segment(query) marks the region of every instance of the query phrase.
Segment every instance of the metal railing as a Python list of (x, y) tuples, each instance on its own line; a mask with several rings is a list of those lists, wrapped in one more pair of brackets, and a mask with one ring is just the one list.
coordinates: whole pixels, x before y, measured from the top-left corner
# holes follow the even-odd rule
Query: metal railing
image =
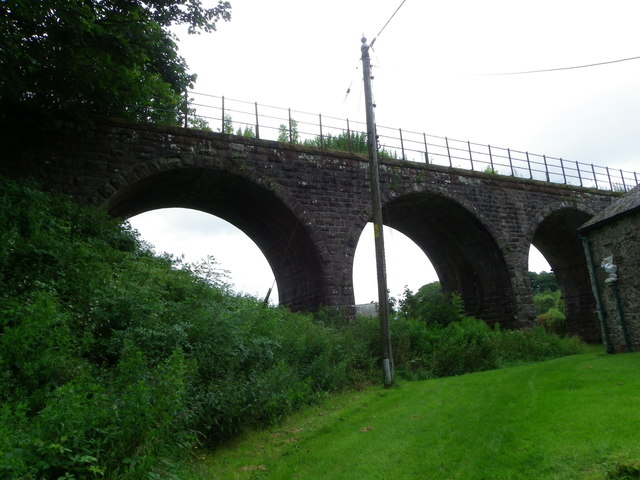
[[(515, 177), (605, 190), (625, 192), (639, 184), (638, 173), (533, 153), (454, 139), (377, 125), (379, 147), (386, 157)], [(206, 126), (215, 131), (251, 136), (261, 139), (278, 140), (324, 147), (330, 139), (341, 137), (346, 139), (347, 150), (362, 152), (362, 143), (357, 144), (358, 139), (366, 138), (366, 123), (240, 100), (191, 91), (188, 95), (188, 119), (185, 115), (185, 125)]]

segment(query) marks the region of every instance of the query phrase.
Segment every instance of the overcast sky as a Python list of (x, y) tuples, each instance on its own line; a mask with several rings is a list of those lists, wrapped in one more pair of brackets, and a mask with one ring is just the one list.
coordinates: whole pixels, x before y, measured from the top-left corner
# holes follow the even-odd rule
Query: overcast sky
[[(377, 124), (540, 154), (632, 171), (640, 170), (640, 59), (592, 67), (518, 75), (495, 74), (581, 66), (640, 56), (637, 21), (640, 16), (640, 4), (637, 0), (579, 1), (453, 0), (441, 1), (407, 0), (376, 40), (372, 55)], [(232, 21), (219, 25), (216, 33), (190, 36), (180, 32), (180, 51), (198, 78), (195, 90), (209, 94), (365, 122), (359, 38), (375, 38), (402, 0), (232, 0)], [(213, 217), (176, 210), (146, 213), (131, 220), (134, 227), (159, 250), (185, 255), (191, 262), (212, 254), (227, 269), (237, 290), (263, 297), (274, 278), (260, 251), (246, 237), (229, 224)], [(423, 284), (437, 279), (425, 255), (399, 232), (386, 232), (390, 292), (397, 297), (407, 284), (414, 291)], [(377, 299), (373, 261), (373, 234), (366, 229), (356, 254), (355, 281), (356, 302), (363, 303)], [(546, 263), (533, 258), (531, 269), (548, 269)]]

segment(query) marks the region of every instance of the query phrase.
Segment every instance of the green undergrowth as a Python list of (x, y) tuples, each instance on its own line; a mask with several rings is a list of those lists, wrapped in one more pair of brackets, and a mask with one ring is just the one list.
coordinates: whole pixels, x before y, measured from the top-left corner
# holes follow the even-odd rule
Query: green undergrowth
[(185, 471), (188, 479), (367, 479), (551, 479), (601, 480), (638, 478), (640, 459), (640, 376), (640, 353), (622, 355), (584, 354), (517, 367), (416, 382), (404, 382), (389, 391), (378, 387), (328, 398), (319, 405), (306, 409), (273, 428), (245, 435), (212, 452), (205, 453)]
[[(350, 318), (328, 308), (312, 314), (295, 314), (284, 308), (265, 307), (259, 299), (233, 294), (212, 261), (190, 266), (170, 257), (155, 255), (128, 225), (94, 208), (81, 207), (64, 197), (40, 191), (35, 184), (0, 178), (0, 479), (138, 479), (177, 478), (175, 473), (194, 451), (210, 449), (249, 430), (279, 424), (291, 414), (330, 395), (361, 389), (380, 382), (380, 329), (376, 318)], [(490, 328), (480, 320), (466, 316), (459, 302), (434, 292), (395, 313), (391, 325), (398, 379), (424, 379), (487, 370), (572, 354), (585, 348), (579, 341), (548, 334), (543, 328), (517, 332)]]

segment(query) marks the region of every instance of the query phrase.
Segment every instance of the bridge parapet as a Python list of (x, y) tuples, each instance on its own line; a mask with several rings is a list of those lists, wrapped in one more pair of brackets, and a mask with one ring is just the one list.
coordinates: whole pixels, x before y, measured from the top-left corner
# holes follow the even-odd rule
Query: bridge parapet
[[(527, 179), (621, 192), (629, 191), (640, 183), (639, 173), (513, 149), (454, 139), (408, 130), (377, 125), (381, 153), (387, 157), (416, 162), (497, 174)], [(266, 105), (192, 91), (190, 101), (196, 113), (192, 113), (191, 121), (199, 119), (221, 132), (236, 133), (235, 126), (243, 133), (261, 138), (322, 147), (330, 143), (339, 136), (342, 140), (340, 148), (357, 153), (366, 153), (366, 123)], [(185, 117), (185, 124), (189, 124), (189, 119)]]

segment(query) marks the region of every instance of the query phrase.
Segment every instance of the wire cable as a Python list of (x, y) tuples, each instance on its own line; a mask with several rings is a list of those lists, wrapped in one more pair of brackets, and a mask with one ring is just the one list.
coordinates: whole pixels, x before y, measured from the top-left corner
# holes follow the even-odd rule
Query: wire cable
[(525, 71), (515, 72), (491, 73), (487, 74), (476, 74), (482, 76), (508, 76), (530, 74), (551, 72), (585, 68), (629, 61), (636, 60), (640, 59), (640, 56), (621, 59), (589, 64), (576, 66), (555, 68), (536, 70)]
[(402, 7), (406, 1), (407, 0), (403, 0), (401, 3), (391, 16), (378, 33), (374, 38), (370, 44), (371, 49), (372, 48), (376, 40), (381, 34), (389, 24), (394, 17), (397, 13)]

